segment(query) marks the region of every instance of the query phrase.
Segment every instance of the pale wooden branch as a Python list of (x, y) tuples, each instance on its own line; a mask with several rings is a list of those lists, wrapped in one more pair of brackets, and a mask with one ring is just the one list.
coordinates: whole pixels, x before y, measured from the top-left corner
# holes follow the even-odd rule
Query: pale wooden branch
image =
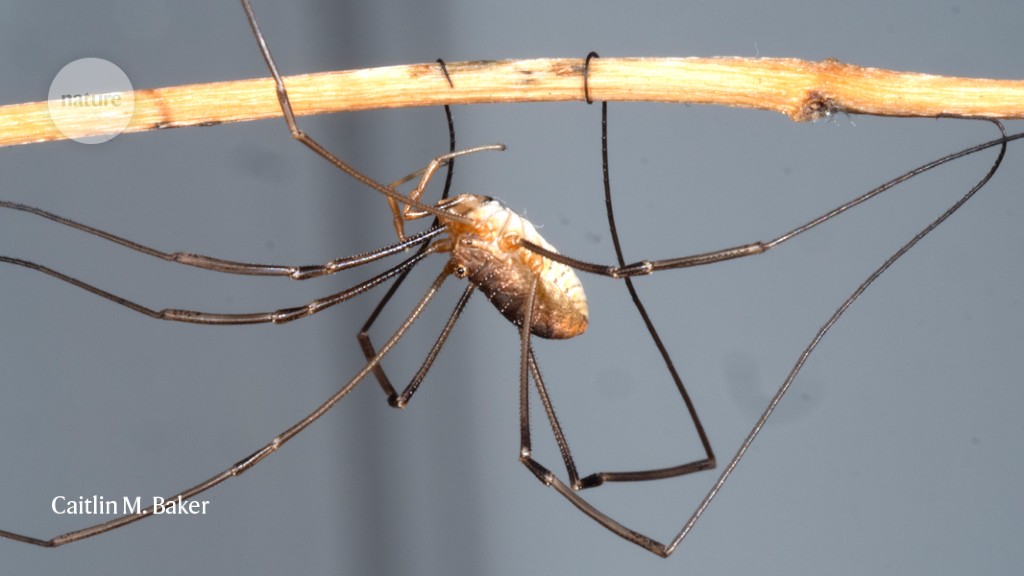
[[(1024, 118), (1024, 81), (946, 77), (861, 67), (832, 60), (812, 62), (795, 59), (723, 58), (604, 58), (592, 60), (589, 73), (590, 96), (595, 100), (710, 104), (777, 111), (798, 122), (822, 118), (838, 112), (890, 116)], [(490, 103), (584, 101), (583, 59), (538, 59), (447, 63), (454, 87), (450, 86), (436, 63), (420, 64), (293, 76), (285, 79), (296, 114), (303, 115), (381, 108)], [(138, 132), (173, 127), (198, 126), (269, 118), (282, 115), (271, 79), (255, 79), (135, 91), (135, 113), (125, 132)], [(49, 117), (46, 101), (0, 107), (0, 147), (64, 139)], [(74, 130), (81, 135), (100, 135), (112, 132), (104, 117), (83, 108)]]

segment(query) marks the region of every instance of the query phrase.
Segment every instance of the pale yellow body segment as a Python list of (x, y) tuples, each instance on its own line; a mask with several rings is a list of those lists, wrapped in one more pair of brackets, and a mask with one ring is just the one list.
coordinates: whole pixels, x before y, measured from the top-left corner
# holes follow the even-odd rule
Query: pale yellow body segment
[(572, 268), (520, 247), (519, 240), (524, 239), (552, 251), (558, 251), (541, 236), (530, 222), (493, 198), (470, 194), (462, 194), (441, 203), (437, 207), (472, 220), (472, 225), (449, 220), (446, 224), (449, 232), (451, 263), (454, 275), (466, 278), (481, 289), (504, 316), (517, 325), (521, 324), (533, 279), (538, 279), (537, 291), (530, 329), (533, 334), (545, 338), (562, 339), (574, 337), (584, 332), (588, 326), (589, 312), (582, 284)]

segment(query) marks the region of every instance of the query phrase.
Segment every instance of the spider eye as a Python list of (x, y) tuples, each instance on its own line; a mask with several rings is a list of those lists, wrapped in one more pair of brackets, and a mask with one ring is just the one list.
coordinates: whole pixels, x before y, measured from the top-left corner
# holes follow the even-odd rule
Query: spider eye
[(457, 265), (454, 270), (454, 275), (460, 279), (464, 278), (468, 275), (468, 271), (465, 266), (461, 265)]

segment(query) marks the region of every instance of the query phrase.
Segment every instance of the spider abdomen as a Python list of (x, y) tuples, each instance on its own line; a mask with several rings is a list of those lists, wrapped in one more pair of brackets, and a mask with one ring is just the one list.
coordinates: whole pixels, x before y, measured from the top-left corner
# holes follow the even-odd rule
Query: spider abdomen
[(537, 231), (533, 225), (497, 200), (484, 196), (462, 194), (445, 203), (445, 209), (470, 219), (474, 224), (464, 224), (452, 221), (447, 224), (451, 241), (451, 259), (454, 272), (478, 286), (501, 313), (517, 326), (522, 324), (531, 285), (537, 279), (537, 291), (530, 329), (531, 333), (542, 338), (562, 339), (574, 337), (584, 332), (588, 324), (588, 305), (581, 283), (572, 268), (546, 258), (519, 246), (519, 240), (524, 239), (552, 251), (557, 251)]

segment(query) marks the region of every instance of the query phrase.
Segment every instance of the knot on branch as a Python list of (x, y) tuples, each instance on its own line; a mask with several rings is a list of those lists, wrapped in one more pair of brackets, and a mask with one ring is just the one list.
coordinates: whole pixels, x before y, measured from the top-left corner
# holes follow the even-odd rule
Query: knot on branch
[(799, 122), (808, 121), (814, 121), (830, 118), (840, 110), (832, 98), (818, 91), (812, 90), (807, 93), (794, 120)]

